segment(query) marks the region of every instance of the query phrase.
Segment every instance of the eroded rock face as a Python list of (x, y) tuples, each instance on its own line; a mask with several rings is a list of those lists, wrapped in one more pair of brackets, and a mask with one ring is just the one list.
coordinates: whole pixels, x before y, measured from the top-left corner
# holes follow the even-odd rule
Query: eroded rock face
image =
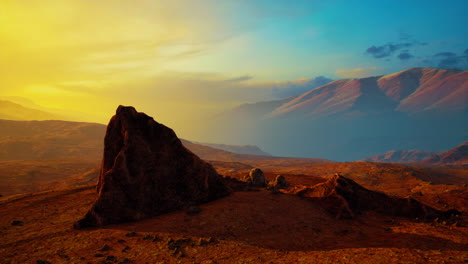
[(257, 168), (253, 168), (249, 173), (249, 175), (246, 175), (243, 179), (243, 181), (249, 184), (254, 187), (264, 187), (268, 184), (267, 183), (266, 179), (261, 169)]
[(432, 220), (438, 218), (448, 218), (452, 215), (461, 214), (455, 210), (441, 211), (423, 204), (412, 198), (401, 198), (387, 195), (383, 193), (369, 190), (361, 186), (352, 180), (336, 174), (332, 178), (325, 182), (314, 186), (301, 189), (295, 193), (301, 196), (308, 197), (320, 201), (324, 208), (338, 218), (352, 218), (363, 211), (370, 210), (387, 215), (413, 218), (418, 218), (422, 220)]
[(104, 154), (97, 187), (98, 197), (93, 205), (84, 218), (75, 223), (75, 228), (97, 226), (143, 219), (188, 206), (213, 200), (227, 195), (229, 191), (213, 167), (185, 148), (172, 129), (158, 123), (152, 118), (143, 113), (139, 113), (132, 107), (119, 106), (108, 126), (104, 142)]

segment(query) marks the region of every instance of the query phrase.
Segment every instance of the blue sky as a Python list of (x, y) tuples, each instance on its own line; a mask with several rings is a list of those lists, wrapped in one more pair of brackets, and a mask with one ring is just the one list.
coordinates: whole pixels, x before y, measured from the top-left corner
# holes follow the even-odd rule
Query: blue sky
[[(237, 20), (244, 26), (243, 22), (248, 20), (252, 27), (241, 31), (231, 39), (234, 44), (200, 57), (198, 62), (192, 64), (199, 69), (205, 67), (207, 71), (215, 70), (219, 60), (223, 60), (220, 70), (228, 72), (244, 72), (263, 80), (276, 79), (284, 80), (321, 75), (333, 78), (348, 77), (362, 77), (366, 75), (389, 73), (412, 67), (424, 66), (466, 68), (468, 65), (465, 52), (468, 48), (468, 1), (324, 1), (320, 4), (316, 1), (257, 1), (258, 6), (265, 5), (264, 13), (235, 11), (233, 21)], [(388, 51), (379, 54), (366, 51), (373, 45), (376, 51), (380, 48)]]

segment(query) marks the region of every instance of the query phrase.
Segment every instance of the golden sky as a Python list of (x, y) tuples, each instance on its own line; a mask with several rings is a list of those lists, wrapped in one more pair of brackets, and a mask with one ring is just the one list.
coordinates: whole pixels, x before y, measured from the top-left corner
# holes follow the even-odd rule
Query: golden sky
[[(202, 6), (199, 1), (109, 1), (56, 0), (26, 1), (7, 0), (1, 2), (0, 17), (0, 70), (3, 74), (0, 81), (1, 95), (25, 97), (44, 107), (83, 112), (88, 121), (106, 122), (118, 104), (133, 105), (142, 110), (158, 114), (164, 121), (179, 120), (195, 107), (204, 110), (226, 104), (226, 100), (216, 101), (216, 93), (210, 95), (210, 89), (224, 82), (225, 76), (217, 73), (198, 73), (192, 70), (186, 73), (192, 58), (215, 48), (231, 37), (233, 29), (220, 18), (226, 12), (204, 0)], [(195, 91), (194, 84), (202, 89)], [(200, 85), (193, 81), (200, 79)], [(204, 94), (209, 97), (204, 101)]]

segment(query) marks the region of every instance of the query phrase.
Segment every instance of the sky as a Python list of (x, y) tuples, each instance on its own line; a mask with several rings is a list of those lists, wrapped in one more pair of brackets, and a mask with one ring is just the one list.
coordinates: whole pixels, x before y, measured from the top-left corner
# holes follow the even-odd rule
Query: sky
[(435, 67), (468, 69), (468, 0), (433, 1), (429, 0), (395, 1), (345, 0), (309, 1), (255, 0), (102, 0), (98, 1), (76, 0), (1, 0), (0, 8), (0, 98), (21, 98), (33, 101), (38, 106), (72, 115), (83, 121), (107, 123), (118, 105), (132, 105), (189, 137), (192, 124), (242, 103), (277, 99), (304, 92), (328, 81), (344, 78), (357, 78), (391, 73), (414, 67)]

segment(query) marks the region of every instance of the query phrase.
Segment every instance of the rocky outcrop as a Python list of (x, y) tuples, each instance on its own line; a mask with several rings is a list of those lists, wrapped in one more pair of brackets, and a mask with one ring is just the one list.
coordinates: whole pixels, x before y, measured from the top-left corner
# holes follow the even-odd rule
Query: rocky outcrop
[(75, 223), (75, 228), (80, 228), (105, 225), (142, 219), (223, 197), (229, 193), (227, 188), (213, 167), (185, 148), (172, 129), (158, 123), (152, 118), (143, 113), (139, 113), (132, 107), (119, 106), (108, 126), (104, 142), (104, 154), (97, 187), (98, 197), (84, 218)]
[(246, 175), (243, 179), (243, 181), (247, 183), (253, 187), (265, 187), (267, 186), (267, 182), (265, 177), (261, 169), (257, 168), (255, 168), (251, 170), (248, 175)]
[(269, 182), (268, 185), (273, 188), (276, 189), (283, 189), (289, 186), (289, 185), (286, 180), (284, 176), (278, 174), (274, 180)]
[(326, 182), (311, 187), (307, 187), (300, 189), (295, 192), (299, 196), (312, 198), (319, 201), (326, 210), (338, 218), (352, 218), (364, 211), (371, 210), (385, 215), (398, 216), (412, 218), (418, 218), (422, 220), (428, 220), (448, 218), (452, 215), (460, 214), (455, 210), (441, 211), (423, 204), (412, 198), (401, 198), (387, 195), (383, 193), (369, 190), (361, 186), (352, 180), (336, 174)]

